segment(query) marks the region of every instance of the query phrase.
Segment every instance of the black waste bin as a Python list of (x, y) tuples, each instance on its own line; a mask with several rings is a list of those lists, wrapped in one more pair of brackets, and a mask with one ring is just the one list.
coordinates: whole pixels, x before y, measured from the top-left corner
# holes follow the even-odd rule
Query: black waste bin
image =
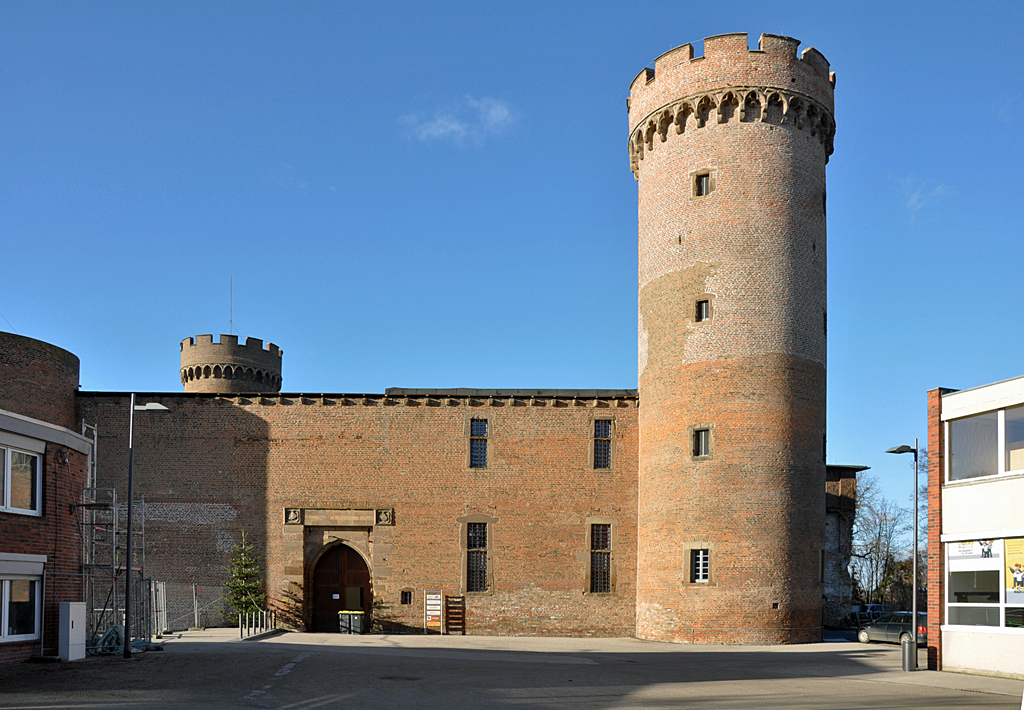
[(338, 612), (339, 618), (339, 632), (345, 634), (363, 634), (363, 620), (365, 615), (363, 611), (352, 611), (344, 610)]

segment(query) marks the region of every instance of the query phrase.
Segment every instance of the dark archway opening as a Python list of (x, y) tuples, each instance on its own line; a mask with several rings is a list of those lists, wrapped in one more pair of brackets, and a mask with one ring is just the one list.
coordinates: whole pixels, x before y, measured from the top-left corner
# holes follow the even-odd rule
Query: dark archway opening
[(363, 558), (353, 549), (340, 543), (324, 552), (316, 563), (312, 576), (312, 615), (311, 632), (337, 632), (339, 628), (338, 611), (364, 611), (363, 629), (369, 629), (372, 604), (372, 593), (369, 570)]

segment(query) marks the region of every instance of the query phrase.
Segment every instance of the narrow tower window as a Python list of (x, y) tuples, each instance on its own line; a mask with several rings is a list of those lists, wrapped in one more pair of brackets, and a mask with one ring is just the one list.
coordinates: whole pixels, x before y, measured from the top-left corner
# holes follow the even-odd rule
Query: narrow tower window
[(711, 188), (710, 173), (703, 173), (695, 176), (694, 195), (697, 197), (701, 197), (710, 194)]
[(472, 419), (470, 425), (470, 468), (487, 468), (487, 453), (488, 421), (485, 419)]
[(611, 592), (610, 561), (611, 557), (611, 524), (591, 524), (591, 564), (590, 593), (607, 593)]
[(693, 432), (693, 457), (704, 457), (710, 455), (710, 429), (695, 429)]
[(690, 579), (691, 583), (708, 583), (710, 580), (710, 557), (708, 549), (693, 549), (691, 552), (691, 570)]
[(611, 426), (612, 422), (609, 420), (596, 420), (594, 423), (594, 442), (593, 446), (594, 464), (595, 469), (611, 469)]
[(487, 581), (487, 523), (472, 523), (467, 523), (467, 553), (466, 592), (486, 592), (488, 588)]

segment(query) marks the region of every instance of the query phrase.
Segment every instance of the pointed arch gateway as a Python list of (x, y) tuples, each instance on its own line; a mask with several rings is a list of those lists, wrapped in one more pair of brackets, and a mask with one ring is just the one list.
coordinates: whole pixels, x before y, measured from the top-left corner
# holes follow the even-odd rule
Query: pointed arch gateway
[(312, 587), (311, 610), (311, 632), (337, 632), (339, 628), (338, 612), (345, 610), (365, 612), (363, 629), (368, 629), (372, 604), (372, 591), (370, 573), (366, 562), (356, 550), (343, 543), (338, 543), (324, 551), (316, 561), (311, 576)]

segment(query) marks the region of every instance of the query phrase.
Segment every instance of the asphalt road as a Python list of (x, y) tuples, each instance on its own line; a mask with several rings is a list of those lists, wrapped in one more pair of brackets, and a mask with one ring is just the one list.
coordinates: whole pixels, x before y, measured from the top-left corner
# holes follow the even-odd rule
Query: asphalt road
[(769, 708), (871, 709), (876, 708), (1022, 708), (1024, 681), (928, 671), (902, 673), (898, 647), (840, 642), (784, 647), (731, 647), (685, 646), (626, 639), (382, 636), (289, 633), (255, 641), (234, 641), (230, 629), (186, 633), (167, 642), (163, 652), (147, 652), (126, 660), (120, 657), (92, 657), (77, 662), (0, 668), (0, 708), (62, 709), (255, 708), (302, 710), (345, 708), (411, 710), (425, 708), (577, 709), (692, 708), (711, 710)]

